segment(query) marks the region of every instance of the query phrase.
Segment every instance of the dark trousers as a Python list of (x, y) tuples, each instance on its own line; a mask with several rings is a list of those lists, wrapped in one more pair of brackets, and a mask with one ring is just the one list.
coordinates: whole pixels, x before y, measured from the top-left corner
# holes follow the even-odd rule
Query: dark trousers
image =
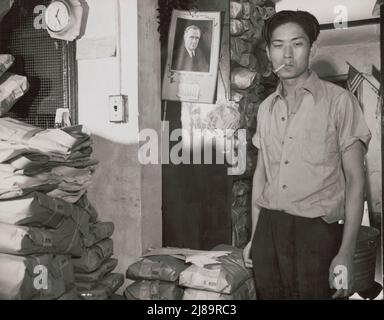
[(335, 291), (330, 289), (328, 280), (331, 261), (336, 255), (340, 247), (342, 236), (342, 226), (336, 223), (328, 224), (320, 218), (313, 219), (294, 216), (280, 211), (269, 210), (262, 208), (252, 243), (251, 252), (255, 281), (257, 299), (330, 299)]

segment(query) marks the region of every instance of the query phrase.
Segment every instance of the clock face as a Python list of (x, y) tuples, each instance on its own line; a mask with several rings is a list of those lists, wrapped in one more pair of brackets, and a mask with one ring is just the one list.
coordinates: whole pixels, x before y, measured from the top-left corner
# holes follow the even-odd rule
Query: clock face
[(65, 30), (69, 26), (70, 22), (70, 9), (67, 4), (61, 1), (53, 1), (47, 8), (45, 14), (45, 21), (48, 28), (53, 32), (60, 32)]

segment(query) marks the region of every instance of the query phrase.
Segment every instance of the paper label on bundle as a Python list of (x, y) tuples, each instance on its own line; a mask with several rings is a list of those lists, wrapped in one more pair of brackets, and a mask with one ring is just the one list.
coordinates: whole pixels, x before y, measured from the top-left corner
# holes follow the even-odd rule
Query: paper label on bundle
[(202, 269), (192, 274), (191, 275), (191, 283), (196, 285), (197, 286), (201, 286), (215, 290), (217, 288), (219, 275), (220, 275), (220, 269)]

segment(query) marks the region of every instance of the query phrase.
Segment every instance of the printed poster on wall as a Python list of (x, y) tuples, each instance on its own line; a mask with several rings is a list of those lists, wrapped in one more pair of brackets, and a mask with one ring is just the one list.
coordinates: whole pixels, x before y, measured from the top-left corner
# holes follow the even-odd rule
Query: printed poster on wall
[(162, 96), (163, 100), (168, 100), (201, 103), (213, 103), (215, 97), (218, 69), (218, 65), (220, 46), (220, 12), (196, 12), (173, 10), (168, 41), (167, 61), (164, 74)]

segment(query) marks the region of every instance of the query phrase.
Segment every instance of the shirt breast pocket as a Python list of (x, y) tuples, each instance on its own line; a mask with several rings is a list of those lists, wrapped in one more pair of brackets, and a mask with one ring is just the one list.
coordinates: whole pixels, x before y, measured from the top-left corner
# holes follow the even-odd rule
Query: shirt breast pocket
[(320, 131), (308, 129), (304, 131), (302, 142), (302, 153), (301, 153), (303, 161), (315, 165), (326, 165), (330, 159), (337, 156), (337, 144), (335, 136), (325, 131)]
[(268, 135), (263, 138), (264, 149), (264, 153), (270, 164), (275, 164), (280, 162), (281, 154), (281, 149), (279, 145), (276, 137), (272, 135)]

